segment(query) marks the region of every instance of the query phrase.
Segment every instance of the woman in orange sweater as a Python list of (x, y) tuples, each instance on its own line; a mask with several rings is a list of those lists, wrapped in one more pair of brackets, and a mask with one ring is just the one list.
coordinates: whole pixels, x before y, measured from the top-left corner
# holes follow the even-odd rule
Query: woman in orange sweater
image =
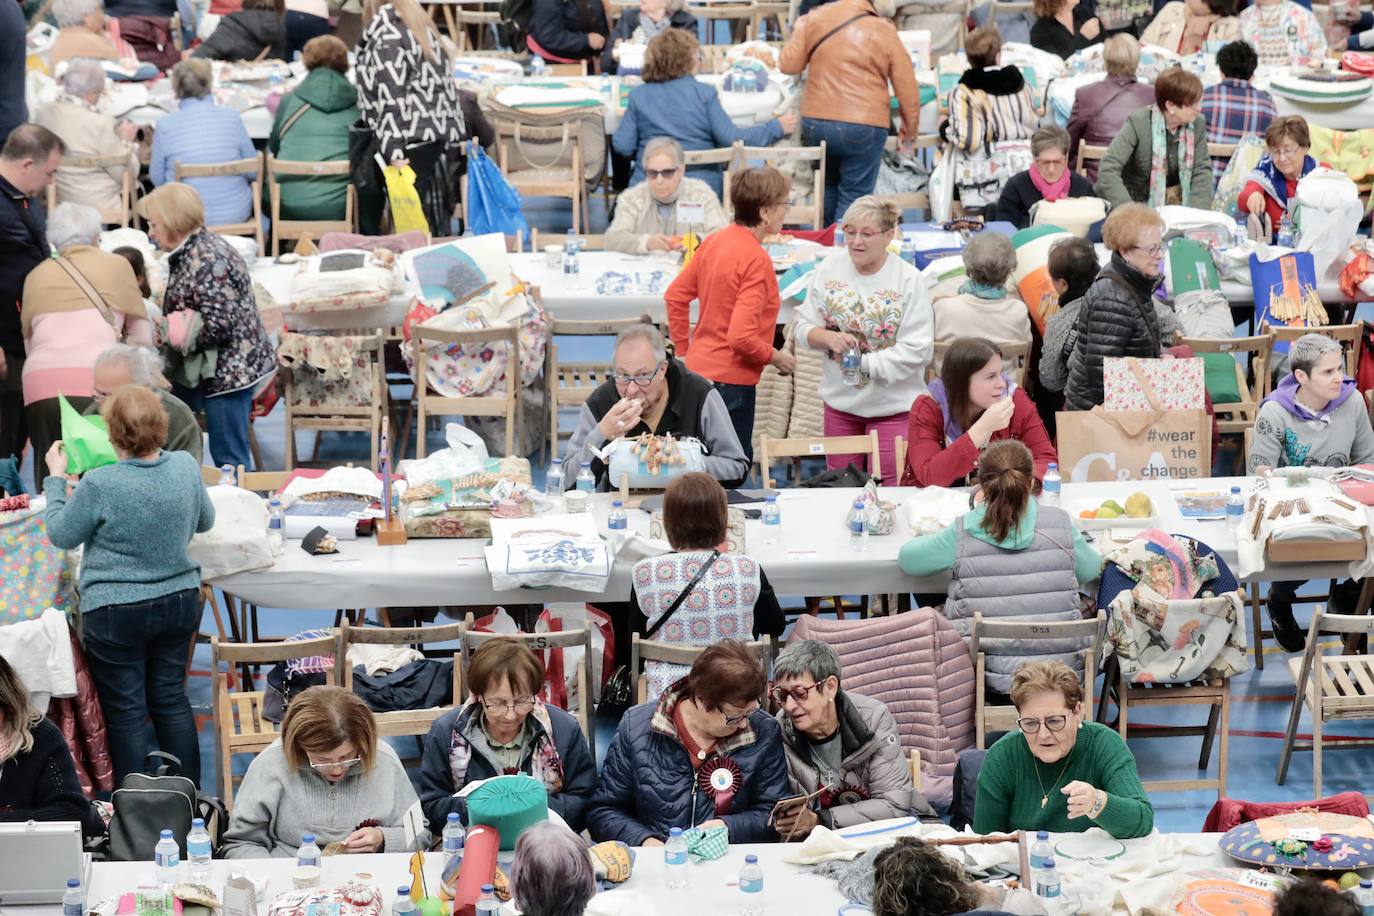
[[(782, 229), (790, 187), (787, 178), (771, 167), (745, 169), (734, 176), (730, 187), (735, 222), (709, 236), (664, 294), (670, 334), (676, 353), (689, 369), (712, 381), (725, 403), (746, 458), (752, 459), (752, 438), (756, 389), (763, 367), (772, 364), (784, 375), (792, 373), (795, 363), (793, 355), (772, 348), (780, 302), (778, 285), (771, 260), (762, 242)], [(691, 301), (698, 300), (698, 323), (689, 329)]]

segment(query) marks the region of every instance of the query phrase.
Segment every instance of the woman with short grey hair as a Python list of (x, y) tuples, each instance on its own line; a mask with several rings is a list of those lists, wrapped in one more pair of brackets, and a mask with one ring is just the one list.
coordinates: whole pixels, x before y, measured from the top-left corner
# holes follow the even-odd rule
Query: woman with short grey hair
[(1031, 208), (1041, 201), (1051, 202), (1069, 198), (1095, 196), (1091, 182), (1071, 168), (1071, 151), (1069, 133), (1057, 125), (1047, 125), (1036, 130), (1031, 137), (1032, 164), (1027, 170), (1011, 177), (1003, 188), (995, 210), (995, 219), (1011, 223), (1018, 229), (1029, 227), (1031, 221)]
[(598, 892), (588, 846), (567, 827), (546, 820), (525, 830), (516, 842), (510, 876), (512, 898), (524, 916), (582, 916), (590, 899)]
[[(727, 221), (716, 193), (704, 181), (685, 175), (685, 153), (682, 144), (672, 137), (660, 136), (649, 140), (644, 149), (643, 160), (645, 180), (624, 190), (617, 199), (613, 221), (607, 230), (605, 242), (607, 250), (635, 253), (682, 251), (684, 234), (691, 230), (700, 239), (726, 225)], [(680, 204), (688, 204), (691, 210), (679, 211)], [(700, 217), (687, 215), (699, 209)]]
[(840, 689), (841, 662), (833, 648), (816, 640), (800, 640), (789, 643), (774, 662), (772, 696), (778, 711), (792, 786), (798, 796), (817, 794), (808, 803), (788, 805), (775, 819), (775, 827), (784, 841), (804, 839), (818, 823), (833, 829), (915, 813), (934, 820), (935, 812), (914, 788), (907, 756), (901, 744), (893, 717), (881, 701)]
[(65, 156), (71, 158), (121, 156), (124, 166), (74, 168), (68, 165), (60, 166), (55, 177), (57, 202), (70, 201), (91, 205), (103, 210), (117, 210), (123, 207), (122, 189), (126, 168), (138, 175), (139, 165), (133, 141), (137, 128), (128, 122), (119, 122), (98, 108), (98, 103), (105, 89), (106, 77), (100, 61), (87, 57), (78, 57), (70, 60), (62, 80), (63, 92), (59, 98), (34, 112), (34, 121), (58, 135), (66, 145)]
[[(37, 480), (47, 477), (45, 457), (51, 444), (61, 438), (59, 394), (80, 412), (93, 402), (93, 364), (103, 349), (121, 340), (152, 346), (151, 324), (129, 261), (96, 248), (100, 233), (99, 215), (92, 207), (62, 202), (48, 217), (48, 239), (59, 256), (45, 260), (25, 278), (20, 322), (28, 351), (22, 374), (25, 418), (34, 452)], [(97, 304), (86, 290), (91, 288), (102, 301)]]
[[(1300, 337), (1289, 350), (1290, 371), (1260, 405), (1248, 459), (1249, 474), (1262, 474), (1281, 467), (1344, 467), (1374, 462), (1374, 436), (1364, 401), (1354, 380), (1345, 375), (1341, 344), (1326, 335), (1312, 333)], [(1306, 635), (1296, 622), (1292, 610), (1295, 593), (1302, 582), (1272, 582), (1267, 605), (1275, 639), (1284, 650), (1294, 652), (1304, 649)], [(1337, 586), (1330, 600), (1332, 612), (1351, 614), (1360, 583), (1351, 579)]]
[(101, 0), (53, 0), (51, 11), (60, 30), (48, 55), (48, 68), (55, 73), (61, 63), (79, 57), (112, 60), (123, 59), (127, 61), (135, 58), (134, 51), (127, 43), (112, 37), (107, 30), (107, 20)]
[(1026, 304), (1008, 288), (1017, 263), (1015, 250), (1010, 237), (992, 230), (986, 230), (971, 237), (962, 254), (966, 277), (955, 295), (936, 298), (933, 304), (936, 345), (947, 345), (959, 337), (968, 336), (976, 327), (978, 335), (995, 343), (1028, 344), (1031, 338), (1030, 315)]
[(697, 21), (695, 16), (685, 10), (685, 0), (639, 0), (638, 9), (625, 9), (618, 19), (602, 52), (602, 73), (618, 73), (619, 61), (615, 48), (627, 44), (644, 46), (657, 35), (669, 28), (680, 28), (695, 34), (697, 30)]

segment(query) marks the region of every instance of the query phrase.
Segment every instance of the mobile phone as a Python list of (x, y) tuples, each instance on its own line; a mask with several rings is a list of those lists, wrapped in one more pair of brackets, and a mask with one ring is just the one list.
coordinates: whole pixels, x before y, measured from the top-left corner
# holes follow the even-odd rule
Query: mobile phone
[(770, 814), (770, 823), (783, 816), (789, 816), (809, 802), (811, 796), (805, 795), (799, 795), (779, 800), (775, 805)]

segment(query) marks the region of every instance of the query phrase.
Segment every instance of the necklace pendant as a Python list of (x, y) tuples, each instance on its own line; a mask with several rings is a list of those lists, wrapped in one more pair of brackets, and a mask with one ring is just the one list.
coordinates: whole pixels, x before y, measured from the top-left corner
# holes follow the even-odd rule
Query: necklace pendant
[(1040, 806), (1042, 809), (1046, 807), (1047, 803), (1047, 795), (1042, 795), (1042, 800), (1041, 798)]

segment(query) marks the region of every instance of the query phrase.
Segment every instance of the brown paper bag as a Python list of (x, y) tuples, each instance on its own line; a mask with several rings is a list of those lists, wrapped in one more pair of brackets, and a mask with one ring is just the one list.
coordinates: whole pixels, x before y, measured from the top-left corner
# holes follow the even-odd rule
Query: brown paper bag
[(1068, 482), (1163, 479), (1195, 479), (1209, 477), (1211, 472), (1211, 421), (1205, 409), (1167, 410), (1161, 406), (1156, 392), (1144, 374), (1137, 372), (1137, 379), (1151, 406), (1149, 411), (1108, 411), (1099, 405), (1088, 411), (1057, 412), (1059, 468)]

